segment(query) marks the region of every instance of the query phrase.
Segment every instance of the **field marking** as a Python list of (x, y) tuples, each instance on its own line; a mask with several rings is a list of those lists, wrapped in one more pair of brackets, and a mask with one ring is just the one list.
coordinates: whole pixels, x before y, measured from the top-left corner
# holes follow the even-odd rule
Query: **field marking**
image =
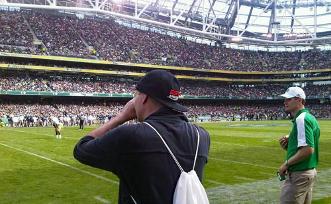
[(92, 173), (88, 171), (84, 170), (78, 168), (62, 162), (58, 161), (52, 159), (35, 153), (31, 152), (18, 148), (5, 144), (0, 142), (0, 146), (1, 145), (8, 148), (13, 149), (17, 151), (22, 152), (26, 154), (40, 158), (46, 160), (71, 169), (94, 177), (107, 182), (115, 184), (119, 184), (118, 182), (108, 178)]
[(106, 204), (110, 204), (111, 202), (109, 200), (105, 199), (102, 197), (98, 195), (99, 196), (94, 196), (94, 198), (102, 203)]
[(263, 165), (254, 164), (250, 163), (237, 161), (224, 159), (221, 159), (213, 157), (209, 157), (208, 159), (219, 161), (222, 161), (227, 162), (240, 164), (253, 166), (258, 167), (271, 169), (276, 170), (279, 168), (275, 167), (274, 167)]
[[(211, 144), (215, 143), (217, 144), (221, 144), (232, 145), (244, 147), (252, 147), (263, 148), (276, 149), (278, 150), (279, 148), (274, 147), (260, 146), (256, 145), (252, 146), (250, 145), (248, 146), (240, 144), (225, 142), (211, 141)], [(56, 139), (54, 135), (45, 134), (32, 132), (17, 130), (13, 130), (9, 129), (7, 130), (16, 132), (32, 134), (37, 135), (41, 135), (45, 136), (52, 137), (55, 139)], [(74, 140), (79, 141), (80, 139), (81, 138), (77, 138), (68, 136), (63, 136), (62, 139), (65, 139)], [(321, 152), (321, 154), (324, 154), (331, 155), (331, 153), (327, 152)], [(62, 140), (61, 139), (57, 139), (60, 140)]]
[(260, 142), (268, 143), (273, 142), (276, 140), (265, 139)]
[(256, 136), (242, 135), (238, 136), (230, 135), (223, 135), (219, 136), (212, 136), (215, 137), (231, 137), (246, 138), (252, 138), (265, 139), (269, 139), (274, 137), (270, 136)]
[(218, 185), (218, 186), (224, 184), (222, 183), (214, 180), (208, 179), (204, 180), (210, 183)]
[(256, 180), (251, 178), (240, 176), (235, 176), (233, 177), (241, 180), (249, 181), (253, 182), (251, 181), (256, 181)]
[[(248, 203), (279, 203), (279, 198), (280, 190), (282, 183), (278, 181), (276, 175), (269, 179), (246, 183), (230, 185), (223, 185), (216, 187), (207, 189), (207, 192), (210, 203)], [(331, 197), (331, 190), (330, 186), (331, 178), (331, 167), (330, 169), (318, 170), (317, 179), (314, 186), (313, 199), (316, 200)]]
[[(215, 143), (218, 144), (232, 145), (236, 146), (245, 147), (250, 147), (265, 148), (278, 150), (282, 150), (281, 147), (273, 147), (267, 146), (251, 145), (247, 145), (232, 143), (227, 142), (211, 141), (211, 144)], [(331, 152), (324, 152), (320, 151), (320, 155), (321, 154), (331, 155)], [(214, 146), (213, 148), (215, 148)]]
[[(25, 131), (15, 130), (11, 130), (9, 131), (24, 133), (32, 134), (36, 135), (40, 135), (52, 137), (55, 139), (56, 139), (55, 135), (46, 134), (31, 132)], [(77, 138), (68, 136), (62, 136), (62, 139), (66, 139), (77, 140), (77, 141), (81, 138)]]
[[(226, 126), (229, 127), (289, 127), (290, 125), (291, 124), (285, 123), (250, 123), (246, 124), (242, 123), (237, 123), (239, 124), (230, 124)], [(258, 122), (260, 121), (255, 121)]]
[(280, 148), (267, 146), (253, 145), (246, 145), (234, 143), (227, 142), (211, 141), (211, 144), (215, 143), (218, 144), (232, 145), (236, 146), (245, 147), (251, 147), (264, 148), (273, 149), (277, 149), (277, 150), (281, 148), (279, 147)]

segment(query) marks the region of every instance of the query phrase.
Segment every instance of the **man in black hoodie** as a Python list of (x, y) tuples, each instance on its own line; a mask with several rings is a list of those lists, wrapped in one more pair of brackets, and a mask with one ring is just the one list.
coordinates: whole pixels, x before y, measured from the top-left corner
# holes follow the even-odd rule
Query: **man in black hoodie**
[[(209, 134), (203, 129), (194, 125), (189, 123), (184, 113), (188, 109), (177, 102), (180, 95), (180, 88), (178, 80), (171, 73), (161, 70), (155, 70), (146, 74), (140, 81), (136, 87), (137, 90), (134, 98), (128, 102), (120, 113), (102, 126), (94, 130), (80, 140), (77, 144), (74, 150), (74, 157), (81, 162), (85, 164), (112, 172), (118, 176), (120, 180), (119, 195), (119, 204), (131, 203), (154, 204), (172, 204), (174, 191), (181, 172), (162, 141), (156, 133), (147, 123), (154, 127), (161, 135), (170, 149), (174, 154), (183, 170), (187, 172), (192, 170), (197, 143), (198, 136), (196, 130), (198, 130), (200, 135), (200, 141), (198, 149), (198, 155), (195, 166), (195, 170), (200, 180), (202, 180), (204, 166), (207, 162), (210, 143)], [(124, 125), (121, 124), (133, 119), (137, 119), (141, 123)]]

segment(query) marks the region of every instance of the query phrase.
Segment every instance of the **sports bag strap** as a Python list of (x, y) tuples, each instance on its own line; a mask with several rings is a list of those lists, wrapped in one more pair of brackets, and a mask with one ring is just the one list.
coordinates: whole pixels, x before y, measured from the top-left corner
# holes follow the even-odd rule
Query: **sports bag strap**
[[(152, 125), (147, 122), (143, 122), (146, 124), (154, 130), (160, 138), (164, 144), (174, 160), (181, 172), (185, 171), (183, 169), (174, 155), (165, 141), (161, 135)], [(198, 153), (200, 139), (200, 135), (198, 129), (195, 127), (197, 134), (197, 146), (196, 150), (195, 155), (193, 166), (193, 169), (192, 170), (196, 169), (195, 168), (196, 161)]]
[(138, 204), (137, 203), (133, 197), (134, 196), (130, 195), (131, 198), (134, 203), (134, 204)]
[(198, 152), (200, 139), (200, 135), (198, 129), (195, 127), (197, 134), (197, 138), (198, 136), (197, 141), (197, 146), (194, 160), (193, 169), (192, 170), (196, 169), (195, 168), (196, 161)]
[(146, 122), (143, 122), (146, 124), (154, 130), (160, 138), (164, 144), (174, 160), (181, 172), (185, 171), (183, 169), (174, 155), (167, 144), (164, 140), (162, 136), (160, 134), (153, 126)]

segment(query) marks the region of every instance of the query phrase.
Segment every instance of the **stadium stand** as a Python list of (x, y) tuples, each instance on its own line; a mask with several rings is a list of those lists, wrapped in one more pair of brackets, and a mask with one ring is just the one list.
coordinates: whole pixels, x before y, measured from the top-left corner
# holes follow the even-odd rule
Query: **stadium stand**
[[(141, 30), (121, 25), (116, 20), (89, 16), (81, 19), (74, 15), (29, 10), (18, 12), (0, 11), (0, 58), (2, 71), (0, 71), (0, 118), (11, 126), (46, 126), (51, 124), (52, 117), (57, 117), (66, 125), (77, 125), (79, 116), (85, 116), (87, 124), (102, 123), (119, 111), (125, 102), (131, 98), (140, 76), (152, 69), (151, 65), (165, 65), (172, 66), (170, 71), (181, 76), (183, 100), (190, 110), (187, 115), (192, 121), (247, 120), (274, 120), (283, 119), (288, 116), (283, 110), (282, 99), (277, 96), (282, 93), (298, 79), (303, 83), (308, 98), (307, 105), (318, 118), (331, 118), (330, 94), (331, 88), (327, 83), (316, 85), (311, 77), (330, 77), (331, 51), (312, 50), (301, 52), (270, 52), (237, 50), (193, 42), (185, 39), (162, 34), (149, 30)], [(118, 62), (142, 63), (147, 65), (133, 68), (130, 64), (118, 65)], [(270, 72), (284, 71), (284, 74), (251, 74), (255, 71)], [(114, 60), (114, 64), (99, 64), (100, 60)], [(81, 59), (92, 59), (98, 59), (88, 63), (78, 61)], [(228, 71), (231, 73), (207, 72), (211, 70)], [(57, 58), (53, 56), (76, 57), (75, 59), (67, 58)], [(105, 70), (112, 71), (112, 75), (101, 73)], [(37, 59), (42, 55), (51, 58)], [(239, 82), (244, 78), (248, 82)], [(269, 83), (275, 79), (281, 81)], [(32, 54), (38, 56), (24, 55), (19, 54)], [(217, 81), (214, 77), (221, 77)], [(7, 54), (14, 53), (13, 57)], [(231, 81), (226, 81), (223, 76)], [(35, 67), (41, 65), (45, 67)], [(237, 73), (231, 71), (241, 71)]]
[[(53, 76), (49, 75), (36, 76), (32, 73), (23, 75), (25, 76), (7, 76), (3, 74), (0, 77), (0, 90), (7, 91), (11, 90), (22, 91), (42, 91), (65, 92), (88, 93), (128, 93), (133, 94), (135, 89), (135, 84), (137, 80), (115, 77), (108, 77), (100, 78), (83, 76), (83, 77), (60, 75)], [(287, 89), (288, 85), (287, 84), (259, 85), (230, 85), (222, 83), (200, 82), (181, 81), (183, 95), (201, 96), (222, 97), (229, 98), (233, 97), (254, 98), (264, 98), (278, 96)], [(305, 87), (307, 97), (314, 96), (328, 97), (331, 91), (331, 86), (315, 85), (309, 85)]]
[[(164, 65), (171, 65), (183, 67), (189, 67), (209, 69), (247, 71), (264, 71), (299, 70), (329, 68), (331, 64), (331, 51), (325, 51), (313, 50), (301, 52), (261, 52), (236, 50), (192, 42), (181, 38), (173, 37), (155, 32), (142, 30), (131, 28), (118, 24), (114, 20), (88, 17), (80, 19), (73, 15), (53, 14), (31, 11), (27, 11), (11, 13), (1, 11), (0, 26), (0, 36), (2, 37), (0, 49), (2, 51), (37, 54), (43, 53), (49, 55), (70, 56), (86, 58), (94, 58), (117, 61)], [(43, 52), (33, 44), (34, 38), (31, 33), (34, 33), (36, 39), (42, 42), (47, 51)], [(17, 36), (17, 33), (23, 33), (24, 35)]]
[(19, 13), (13, 12), (15, 13), (2, 11), (0, 14), (1, 29), (0, 36), (0, 44), (5, 45), (11, 45), (21, 47), (28, 47), (32, 46), (33, 37), (26, 23), (25, 23), (23, 15)]

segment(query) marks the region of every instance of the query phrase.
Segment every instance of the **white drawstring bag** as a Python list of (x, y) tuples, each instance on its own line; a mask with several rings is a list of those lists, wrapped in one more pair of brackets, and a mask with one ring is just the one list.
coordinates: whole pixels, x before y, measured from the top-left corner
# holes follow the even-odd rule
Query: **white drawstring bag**
[(143, 122), (149, 126), (155, 131), (162, 141), (171, 155), (181, 172), (179, 179), (178, 179), (173, 198), (173, 204), (209, 204), (209, 201), (206, 192), (197, 175), (194, 169), (195, 167), (199, 145), (200, 137), (199, 131), (195, 128), (196, 130), (198, 139), (197, 140), (197, 147), (196, 151), (192, 170), (187, 173), (183, 169), (180, 165), (178, 161), (166, 143), (163, 138), (159, 133), (153, 126), (146, 122)]

